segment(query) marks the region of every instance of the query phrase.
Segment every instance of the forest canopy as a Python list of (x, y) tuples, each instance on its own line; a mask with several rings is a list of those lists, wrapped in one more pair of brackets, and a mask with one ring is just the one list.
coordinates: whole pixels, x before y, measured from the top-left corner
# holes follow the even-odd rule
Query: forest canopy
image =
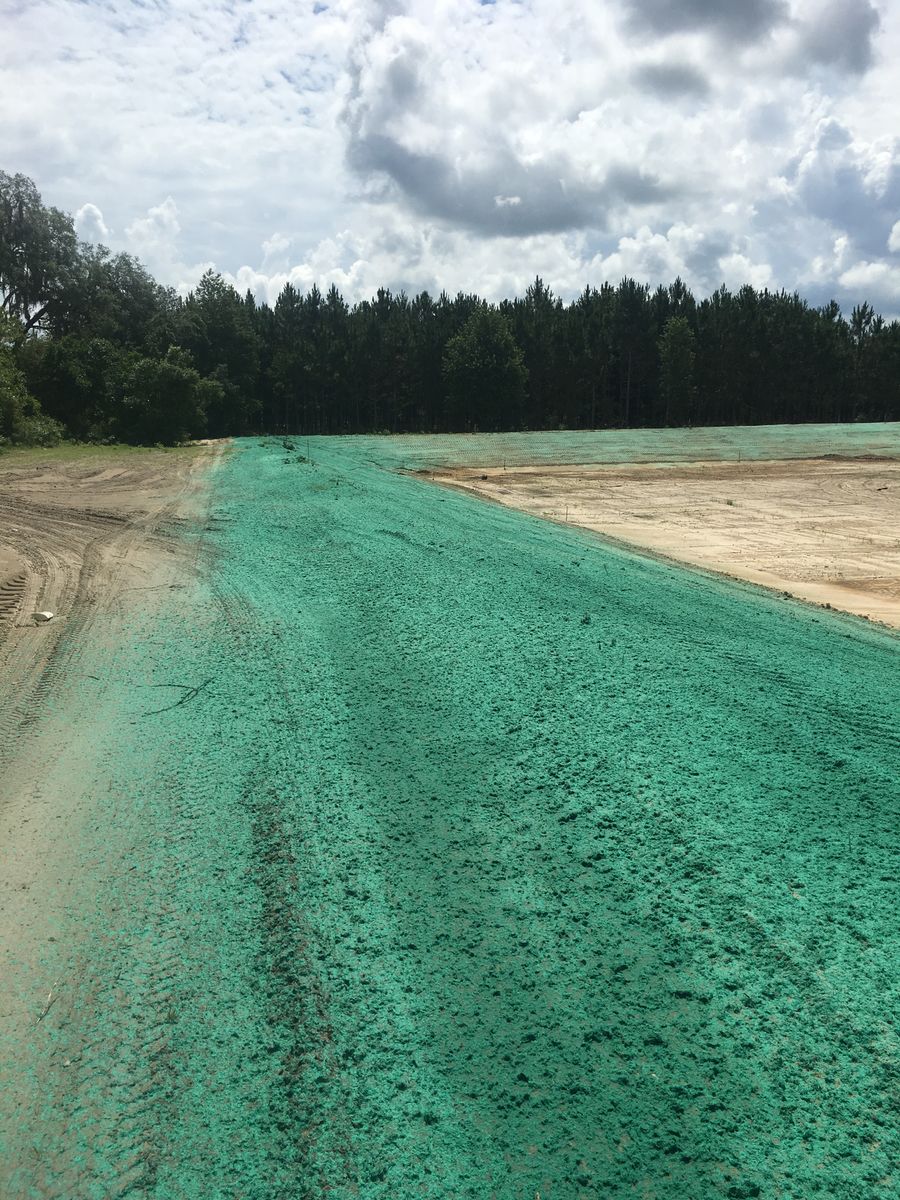
[(814, 308), (796, 293), (721, 288), (698, 301), (680, 279), (653, 289), (628, 278), (586, 289), (567, 305), (537, 278), (522, 297), (491, 304), (473, 294), (410, 296), (385, 290), (350, 306), (334, 286), (324, 295), (315, 285), (303, 295), (287, 282), (273, 307), (238, 293), (221, 275), (209, 270), (187, 297), (157, 283), (136, 258), (79, 240), (71, 216), (44, 204), (32, 179), (0, 172), (0, 443), (48, 444), (60, 438), (172, 445), (191, 438), (269, 432), (310, 433), (435, 432), (900, 419), (900, 322), (887, 322), (862, 300), (847, 319), (836, 303)]

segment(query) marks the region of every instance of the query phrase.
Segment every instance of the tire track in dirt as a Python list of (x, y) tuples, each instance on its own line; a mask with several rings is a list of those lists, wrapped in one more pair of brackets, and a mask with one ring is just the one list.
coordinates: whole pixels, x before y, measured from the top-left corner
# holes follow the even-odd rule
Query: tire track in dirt
[[(338, 1079), (341, 1069), (332, 1046), (328, 989), (315, 964), (323, 949), (313, 952), (314, 931), (299, 900), (301, 875), (316, 871), (312, 861), (320, 856), (312, 837), (291, 819), (292, 798), (280, 790), (297, 788), (298, 756), (316, 735), (296, 700), (295, 681), (290, 679), (281, 656), (283, 625), (269, 622), (273, 601), (262, 611), (229, 572), (216, 572), (211, 589), (236, 661), (248, 665), (263, 688), (269, 715), (261, 758), (244, 786), (241, 799), (251, 823), (246, 873), (259, 894), (261, 939), (257, 969), (257, 1003), (267, 1025), (269, 1043), (280, 1065), (268, 1096), (269, 1157), (290, 1193), (310, 1197), (353, 1185), (355, 1166), (350, 1156), (351, 1134)], [(337, 1093), (322, 1112), (322, 1083), (327, 1078)], [(226, 529), (235, 518), (224, 516), (212, 522), (214, 530)], [(268, 591), (264, 568), (252, 591)]]
[[(104, 1195), (206, 1196), (211, 1177), (207, 1157), (221, 1165), (220, 1187), (234, 1186), (246, 1197), (317, 1194), (341, 1175), (341, 1151), (322, 1168), (317, 1132), (323, 1121), (318, 1090), (309, 1086), (309, 1076), (338, 1071), (329, 1061), (326, 1004), (317, 978), (304, 961), (306, 935), (303, 915), (292, 903), (292, 889), (304, 847), (283, 825), (280, 800), (268, 781), (292, 760), (297, 721), (291, 714), (258, 621), (241, 590), (214, 586), (206, 606), (191, 607), (181, 620), (169, 609), (185, 672), (207, 672), (212, 662), (226, 663), (231, 691), (208, 691), (226, 719), (208, 728), (200, 711), (189, 724), (207, 730), (226, 746), (241, 735), (232, 710), (235, 696), (243, 691), (241, 667), (254, 662), (265, 709), (284, 730), (284, 745), (271, 741), (236, 752), (245, 765), (228, 782), (202, 752), (185, 750), (183, 763), (162, 762), (131, 780), (138, 763), (124, 776), (114, 747), (98, 775), (116, 779), (115, 791), (148, 792), (134, 841), (117, 873), (106, 864), (107, 883), (97, 900), (100, 912), (136, 915), (141, 926), (113, 929), (91, 953), (91, 975), (70, 1005), (88, 1039), (67, 1070), (66, 1088), (55, 1085), (56, 1130), (42, 1138), (40, 1165), (28, 1177), (37, 1194), (61, 1198), (102, 1186)], [(217, 912), (241, 912), (246, 935), (235, 945), (218, 930), (234, 976), (226, 978), (211, 971), (196, 918), (200, 903), (215, 925)], [(221, 1123), (224, 1090), (235, 1093), (227, 1140), (200, 1127), (190, 1102), (201, 1082), (216, 1099)], [(229, 861), (220, 891), (223, 866), (214, 849), (233, 855), (234, 846), (221, 845), (223, 824), (230, 838), (240, 839), (244, 852)], [(145, 718), (149, 726), (186, 728), (166, 706)], [(228, 1018), (234, 1008), (248, 1016), (248, 1027), (230, 1044)], [(197, 622), (205, 611), (202, 637), (185, 637), (184, 623)], [(329, 1119), (331, 1141), (341, 1147), (340, 1120)], [(168, 654), (155, 661), (156, 673), (174, 668)]]
[(20, 573), (7, 579), (0, 587), (0, 621), (14, 622), (21, 607), (25, 595), (27, 578), (24, 572)]
[[(0, 494), (0, 525), (5, 543), (29, 568), (18, 591), (17, 618), (11, 628), (0, 625), (0, 665), (7, 685), (0, 694), (0, 766), (18, 753), (28, 729), (45, 706), (62, 670), (70, 667), (82, 635), (98, 608), (110, 603), (124, 585), (125, 574), (136, 579), (152, 568), (153, 552), (149, 547), (179, 500), (150, 501), (149, 509), (135, 514), (118, 513), (79, 504), (47, 504), (17, 493), (7, 485), (6, 494)], [(55, 614), (53, 623), (35, 627), (29, 612), (47, 609)], [(125, 480), (116, 484), (131, 487), (130, 502), (141, 481), (140, 472), (124, 472)], [(65, 630), (68, 635), (64, 661), (59, 645)], [(172, 544), (160, 541), (157, 548), (172, 551)]]

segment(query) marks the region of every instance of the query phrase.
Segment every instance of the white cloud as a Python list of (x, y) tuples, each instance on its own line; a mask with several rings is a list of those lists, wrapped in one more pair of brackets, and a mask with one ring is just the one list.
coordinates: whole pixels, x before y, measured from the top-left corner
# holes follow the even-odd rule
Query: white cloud
[(719, 258), (718, 263), (722, 281), (730, 290), (737, 290), (744, 284), (750, 284), (757, 289), (769, 287), (773, 281), (772, 267), (766, 263), (754, 263), (745, 254), (732, 253)]
[(726, 283), (810, 288), (813, 300), (849, 293), (858, 266), (882, 289), (891, 276), (876, 271), (900, 245), (900, 147), (895, 139), (900, 8), (861, 0), (829, 0), (832, 23), (823, 29), (819, 0), (754, 0), (733, 13), (708, 0), (626, 0), (481, 4), (444, 0), (336, 0), (318, 11), (290, 0), (248, 0), (237, 7), (197, 0), (161, 7), (114, 0), (88, 6), (33, 0), (8, 13), (0, 59), (5, 85), (0, 167), (32, 175), (47, 201), (77, 213), (79, 231), (140, 255), (163, 282), (185, 289), (209, 262), (258, 294), (273, 298), (284, 281), (339, 285), (354, 299), (382, 285), (474, 290), (495, 297), (522, 290), (537, 272), (561, 293), (574, 296), (586, 283), (630, 274), (656, 285), (680, 274), (700, 292)]
[(85, 241), (105, 243), (109, 238), (111, 232), (105, 223), (102, 211), (95, 205), (89, 202), (82, 205), (74, 215), (75, 227), (80, 237)]
[(162, 203), (149, 209), (146, 216), (132, 221), (125, 231), (132, 243), (147, 253), (154, 253), (160, 248), (167, 249), (173, 246), (181, 229), (178, 217), (178, 208), (172, 196), (168, 196)]
[(126, 228), (129, 249), (139, 257), (158, 278), (176, 288), (182, 295), (195, 285), (206, 270), (217, 265), (211, 260), (203, 261), (190, 265), (181, 258), (181, 226), (178, 207), (172, 197), (168, 196), (163, 202), (150, 208), (144, 216), (134, 219)]
[(291, 239), (275, 231), (271, 237), (262, 242), (262, 248), (265, 263), (283, 259), (289, 250), (291, 245)]
[(839, 278), (840, 285), (860, 300), (864, 299), (874, 302), (889, 316), (895, 315), (900, 307), (900, 267), (881, 262), (869, 262), (861, 261), (844, 271)]

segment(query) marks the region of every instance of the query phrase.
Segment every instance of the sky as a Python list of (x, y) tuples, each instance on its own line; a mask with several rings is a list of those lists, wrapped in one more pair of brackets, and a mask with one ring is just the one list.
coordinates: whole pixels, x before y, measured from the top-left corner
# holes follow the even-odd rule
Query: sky
[(889, 317), (900, 314), (900, 6), (895, 0), (145, 0), (0, 0), (0, 168), (34, 178), (45, 202), (74, 214), (81, 237), (138, 255), (159, 280), (186, 293), (208, 267), (272, 303), (287, 280), (302, 290), (336, 284), (350, 302), (381, 288), (477, 293), (492, 300), (522, 294), (537, 274), (564, 299), (627, 274), (654, 287), (680, 275), (700, 297), (723, 285), (795, 289), (816, 305), (835, 298), (847, 309), (864, 298)]

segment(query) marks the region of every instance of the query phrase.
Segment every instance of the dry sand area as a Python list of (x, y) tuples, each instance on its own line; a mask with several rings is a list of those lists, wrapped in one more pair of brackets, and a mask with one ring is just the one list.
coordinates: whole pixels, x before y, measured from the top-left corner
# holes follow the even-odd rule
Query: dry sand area
[(803, 599), (900, 628), (900, 461), (893, 459), (818, 459), (787, 461), (545, 466), (457, 468), (434, 472), (435, 481), (468, 490), (530, 514), (584, 527), (603, 535), (672, 559), (775, 589)]
[[(24, 1017), (22, 1007), (27, 1000), (20, 976), (17, 995), (10, 994), (9, 954), (18, 961), (40, 950), (44, 922), (53, 919), (53, 903), (34, 903), (32, 896), (47, 898), (70, 848), (51, 818), (72, 818), (79, 805), (87, 811), (84, 789), (70, 774), (79, 735), (86, 762), (94, 752), (93, 741), (76, 732), (76, 722), (91, 715), (66, 710), (66, 688), (82, 674), (85, 648), (115, 644), (122, 635), (120, 617), (127, 607), (150, 611), (190, 578), (199, 543), (177, 535), (204, 517), (206, 470), (222, 449), (215, 445), (169, 451), (86, 447), (12, 452), (0, 457), (0, 1026)], [(53, 776), (55, 762), (65, 760), (69, 774), (63, 781)], [(49, 623), (35, 621), (37, 610), (54, 613)]]
[[(31, 688), (50, 659), (63, 630), (113, 602), (122, 591), (140, 588), (150, 593), (172, 586), (171, 558), (183, 548), (166, 533), (166, 525), (191, 517), (195, 486), (203, 468), (222, 448), (213, 445), (173, 451), (92, 448), (18, 452), (0, 457), (0, 721), (4, 736), (27, 714)], [(54, 619), (46, 624), (35, 623), (34, 612), (51, 611)]]
[[(9, 783), (9, 763), (16, 757), (72, 654), (77, 654), (83, 634), (119, 606), (127, 594), (140, 595), (143, 606), (152, 606), (157, 598), (182, 585), (186, 544), (173, 534), (183, 522), (197, 518), (203, 468), (222, 451), (218, 445), (171, 451), (62, 447), (54, 450), (12, 452), (0, 457), (0, 764)], [(54, 615), (48, 623), (39, 623), (33, 614), (44, 611)]]
[[(166, 534), (166, 526), (193, 515), (192, 506), (201, 469), (222, 450), (213, 445), (182, 450), (72, 449), (12, 453), (0, 458), (0, 761), (14, 748), (16, 729), (26, 723), (40, 704), (39, 683), (47, 686), (46, 669), (64, 629), (85, 622), (127, 590), (143, 589), (150, 603), (153, 592), (175, 586), (172, 558), (184, 550), (179, 542)], [(35, 623), (34, 612), (51, 611), (54, 619), (46, 624)]]

